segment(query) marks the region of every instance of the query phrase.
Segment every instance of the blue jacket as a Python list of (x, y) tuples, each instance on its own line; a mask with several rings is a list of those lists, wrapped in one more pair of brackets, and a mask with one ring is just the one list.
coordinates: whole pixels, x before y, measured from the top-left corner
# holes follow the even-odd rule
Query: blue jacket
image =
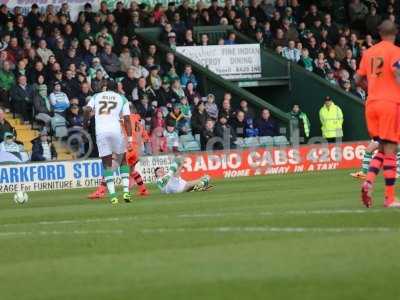
[(271, 118), (270, 118), (267, 120), (265, 120), (261, 118), (256, 123), (256, 128), (258, 128), (259, 132), (259, 136), (278, 136), (279, 134), (279, 128), (277, 122)]

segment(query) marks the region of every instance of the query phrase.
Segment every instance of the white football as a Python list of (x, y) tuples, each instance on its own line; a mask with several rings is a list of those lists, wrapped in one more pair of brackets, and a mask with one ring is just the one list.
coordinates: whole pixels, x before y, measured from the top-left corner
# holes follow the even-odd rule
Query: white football
[(28, 194), (25, 192), (19, 191), (14, 194), (14, 202), (18, 204), (23, 204), (27, 202), (28, 202), (29, 198)]

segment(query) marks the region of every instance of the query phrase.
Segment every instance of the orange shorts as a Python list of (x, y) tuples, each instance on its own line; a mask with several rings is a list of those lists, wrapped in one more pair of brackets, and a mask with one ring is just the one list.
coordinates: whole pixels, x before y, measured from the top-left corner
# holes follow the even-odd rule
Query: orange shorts
[(127, 151), (126, 154), (126, 160), (128, 165), (132, 167), (136, 165), (138, 163), (139, 159), (139, 153), (138, 149), (134, 148), (130, 151)]
[(398, 143), (400, 142), (400, 104), (394, 102), (375, 100), (371, 101), (367, 101), (365, 110), (367, 125), (368, 130), (371, 137), (376, 140), (387, 141)]

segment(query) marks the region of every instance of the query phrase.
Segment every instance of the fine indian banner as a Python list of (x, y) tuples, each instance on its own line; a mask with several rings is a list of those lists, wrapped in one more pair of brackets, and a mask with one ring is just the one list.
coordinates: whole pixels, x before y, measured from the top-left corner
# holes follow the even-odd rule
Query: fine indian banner
[(260, 44), (239, 44), (237, 45), (224, 45), (202, 46), (191, 46), (177, 47), (176, 51), (226, 79), (234, 79), (257, 78), (261, 77), (261, 69)]
[[(207, 174), (216, 179), (265, 175), (310, 172), (352, 168), (358, 168), (368, 142), (346, 143), (340, 145), (288, 147), (282, 148), (261, 148), (232, 151), (219, 151), (213, 152), (191, 153), (185, 155), (182, 176), (186, 180), (196, 179)], [(102, 174), (102, 165), (100, 160), (93, 160), (16, 164), (0, 165), (0, 193), (11, 193), (17, 191), (36, 191), (94, 187), (98, 185)], [(175, 155), (163, 155), (142, 157), (137, 169), (144, 178), (145, 182), (154, 182), (154, 169), (158, 167), (168, 169)], [(120, 179), (116, 178), (116, 183), (120, 184)]]

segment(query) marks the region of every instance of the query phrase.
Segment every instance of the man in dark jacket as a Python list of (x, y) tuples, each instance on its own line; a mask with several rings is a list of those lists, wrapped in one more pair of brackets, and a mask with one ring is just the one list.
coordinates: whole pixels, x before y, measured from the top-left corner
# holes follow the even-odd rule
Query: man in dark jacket
[(234, 131), (228, 123), (228, 121), (225, 115), (221, 115), (218, 122), (215, 127), (215, 135), (223, 140), (221, 141), (223, 142), (217, 143), (215, 148), (219, 150), (225, 150), (232, 149), (236, 147), (235, 143), (236, 139), (236, 135)]
[(32, 87), (27, 83), (27, 78), (24, 74), (18, 77), (18, 81), (16, 85), (11, 89), (10, 95), (12, 104), (16, 112), (21, 114), (24, 122), (27, 124), (31, 119), (32, 104), (34, 95), (34, 91)]
[(32, 150), (31, 160), (34, 161), (49, 161), (57, 158), (57, 153), (55, 148), (53, 144), (49, 142), (49, 138), (46, 131), (42, 131), (39, 138), (34, 139), (32, 142), (33, 145)]
[(206, 122), (209, 117), (206, 111), (205, 112), (205, 107), (203, 102), (199, 102), (197, 106), (195, 111), (194, 111), (192, 116), (191, 121), (192, 130), (193, 134), (201, 134)]
[(245, 138), (245, 131), (246, 127), (245, 114), (243, 111), (239, 110), (236, 114), (235, 118), (232, 119), (230, 124), (233, 130), (235, 135), (239, 138)]
[(279, 128), (277, 122), (271, 118), (269, 110), (265, 108), (266, 109), (263, 109), (261, 113), (261, 117), (256, 123), (256, 127), (259, 131), (259, 136), (275, 136), (279, 135)]
[(214, 128), (215, 123), (214, 120), (210, 119), (207, 119), (205, 126), (201, 132), (200, 136), (201, 150), (214, 150), (215, 143), (208, 143), (216, 136)]

